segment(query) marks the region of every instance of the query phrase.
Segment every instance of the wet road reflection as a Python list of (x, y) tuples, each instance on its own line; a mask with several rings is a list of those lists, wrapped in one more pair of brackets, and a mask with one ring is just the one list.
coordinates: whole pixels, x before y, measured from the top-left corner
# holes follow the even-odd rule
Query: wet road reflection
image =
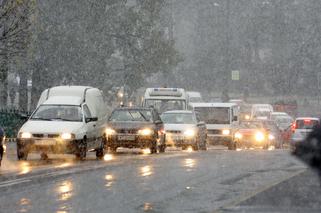
[(109, 188), (113, 185), (114, 181), (114, 176), (111, 174), (106, 174), (105, 177), (106, 182), (105, 186), (108, 188)]
[(22, 162), (19, 169), (20, 170), (19, 174), (26, 174), (30, 172), (31, 171), (31, 167), (29, 163), (27, 162)]
[(72, 197), (73, 193), (72, 194), (73, 186), (73, 185), (71, 181), (67, 180), (59, 184), (58, 189), (59, 199), (60, 201), (64, 201), (68, 200)]
[(148, 165), (140, 168), (141, 176), (144, 177), (149, 176), (153, 174), (152, 169), (152, 167)]
[(149, 211), (153, 210), (153, 207), (151, 203), (144, 203), (143, 210), (145, 211)]
[(114, 159), (113, 155), (111, 154), (105, 154), (104, 157), (104, 161), (110, 161)]
[(21, 212), (28, 212), (31, 206), (31, 201), (29, 199), (25, 198), (21, 198), (18, 205), (22, 208), (18, 211)]
[(196, 165), (196, 160), (194, 159), (188, 158), (184, 160), (184, 167), (187, 167), (187, 171), (191, 171)]
[(148, 155), (151, 154), (151, 151), (148, 147), (147, 149), (143, 149), (142, 152), (144, 155)]

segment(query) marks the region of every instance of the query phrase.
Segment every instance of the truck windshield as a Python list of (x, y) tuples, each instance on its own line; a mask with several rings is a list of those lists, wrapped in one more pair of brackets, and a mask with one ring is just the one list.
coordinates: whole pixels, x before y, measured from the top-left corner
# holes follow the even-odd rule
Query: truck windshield
[(194, 109), (196, 110), (195, 111), (199, 112), (201, 116), (201, 120), (205, 121), (205, 123), (210, 124), (230, 124), (230, 118), (229, 111), (230, 113), (230, 108), (224, 107), (198, 107)]
[(162, 113), (166, 111), (175, 110), (185, 110), (186, 108), (186, 104), (185, 100), (165, 100), (153, 99), (149, 99), (145, 101), (145, 105), (148, 107), (153, 107), (160, 113)]
[(41, 105), (32, 116), (30, 120), (45, 120), (54, 121), (52, 120), (65, 121), (80, 122), (83, 120), (83, 116), (82, 111), (80, 106), (64, 105)]

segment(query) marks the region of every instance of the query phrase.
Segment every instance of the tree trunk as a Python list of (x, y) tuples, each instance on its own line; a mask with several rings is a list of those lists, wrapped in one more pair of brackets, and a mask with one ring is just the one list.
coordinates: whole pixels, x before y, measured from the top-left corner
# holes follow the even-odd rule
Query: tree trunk
[(27, 111), (28, 109), (28, 90), (27, 79), (27, 75), (25, 71), (21, 71), (20, 73), (20, 77), (19, 94), (19, 108), (24, 111)]

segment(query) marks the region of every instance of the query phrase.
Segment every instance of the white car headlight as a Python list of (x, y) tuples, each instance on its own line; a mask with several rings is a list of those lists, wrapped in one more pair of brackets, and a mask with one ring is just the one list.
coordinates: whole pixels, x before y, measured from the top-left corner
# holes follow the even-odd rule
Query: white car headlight
[(238, 139), (242, 139), (243, 135), (241, 133), (237, 132), (235, 134), (235, 138)]
[(265, 139), (265, 137), (263, 133), (261, 132), (257, 132), (255, 135), (255, 137), (256, 141), (261, 142)]
[(184, 131), (184, 135), (188, 137), (191, 137), (195, 136), (195, 131), (191, 129), (187, 129), (189, 130)]
[(152, 135), (153, 131), (151, 129), (147, 128), (145, 129), (139, 130), (138, 133), (140, 135), (147, 136)]
[(61, 139), (65, 140), (69, 140), (73, 138), (74, 138), (73, 134), (69, 133), (62, 133), (61, 135)]
[(113, 135), (117, 132), (115, 130), (110, 128), (106, 128), (105, 132), (107, 136), (108, 135)]
[(275, 136), (271, 134), (268, 135), (269, 140), (274, 140), (275, 138)]
[(230, 130), (228, 129), (224, 129), (223, 131), (222, 129), (222, 134), (225, 135), (229, 135), (230, 134)]
[(21, 138), (24, 139), (30, 139), (32, 136), (32, 134), (28, 132), (22, 132), (20, 135)]

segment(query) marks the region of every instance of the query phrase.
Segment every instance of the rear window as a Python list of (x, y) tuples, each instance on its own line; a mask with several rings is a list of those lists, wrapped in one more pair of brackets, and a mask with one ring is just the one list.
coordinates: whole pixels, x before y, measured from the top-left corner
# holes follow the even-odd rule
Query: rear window
[(317, 120), (306, 119), (302, 120), (297, 120), (296, 123), (296, 128), (299, 129), (312, 129), (316, 126), (319, 125), (319, 121)]

